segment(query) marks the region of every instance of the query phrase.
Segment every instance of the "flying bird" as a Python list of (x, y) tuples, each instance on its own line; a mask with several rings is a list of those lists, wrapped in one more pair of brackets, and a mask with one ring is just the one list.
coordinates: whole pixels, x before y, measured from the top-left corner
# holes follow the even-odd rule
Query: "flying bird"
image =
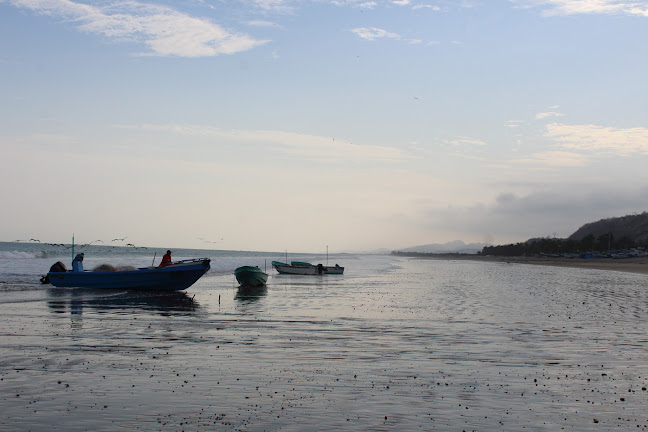
[(113, 239), (110, 241), (124, 241), (127, 237), (127, 236), (123, 238), (119, 238)]
[(130, 246), (136, 249), (147, 249), (147, 247), (138, 247), (131, 243), (127, 243), (129, 244), (126, 244), (126, 246)]

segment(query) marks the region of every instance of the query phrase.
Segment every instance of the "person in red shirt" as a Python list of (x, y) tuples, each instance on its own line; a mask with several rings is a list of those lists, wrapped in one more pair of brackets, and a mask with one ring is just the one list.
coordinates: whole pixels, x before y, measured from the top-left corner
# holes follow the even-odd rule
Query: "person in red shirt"
[(169, 250), (168, 249), (165, 255), (164, 255), (160, 264), (159, 267), (164, 267), (172, 264), (171, 259), (171, 251)]

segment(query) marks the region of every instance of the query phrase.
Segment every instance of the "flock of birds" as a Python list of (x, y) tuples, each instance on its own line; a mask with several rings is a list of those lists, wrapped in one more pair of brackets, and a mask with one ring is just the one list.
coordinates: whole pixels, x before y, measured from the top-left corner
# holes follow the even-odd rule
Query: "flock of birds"
[[(41, 243), (45, 245), (57, 247), (62, 247), (66, 249), (77, 248), (82, 248), (90, 246), (96, 243), (106, 243), (102, 240), (95, 240), (89, 243), (73, 245), (74, 244), (52, 243), (42, 243), (39, 239), (31, 238), (28, 240), (15, 240), (15, 242), (24, 242)], [(124, 244), (128, 247), (132, 247), (135, 249), (148, 249), (147, 247), (137, 246), (131, 243)], [(127, 237), (111, 239), (111, 246), (113, 242), (124, 242)], [(112, 249), (110, 249), (106, 252), (108, 252)]]
[[(81, 248), (87, 247), (95, 243), (100, 243), (105, 244), (105, 242), (101, 240), (95, 240), (91, 242), (85, 244), (75, 245), (71, 244), (53, 243), (42, 243), (39, 239), (31, 238), (28, 240), (16, 240), (13, 242), (26, 242), (41, 243), (45, 245), (57, 247), (62, 247), (66, 249), (71, 249), (72, 247)], [(147, 247), (141, 246), (137, 246), (132, 243), (127, 243), (123, 246), (135, 248), (136, 250), (141, 249), (148, 249)], [(196, 238), (206, 243), (217, 243), (224, 240), (224, 238), (220, 238), (220, 239), (216, 241), (212, 241), (201, 237)], [(123, 243), (129, 236), (124, 236), (126, 237), (113, 239), (109, 242), (112, 246), (114, 242), (119, 242)], [(109, 249), (105, 252), (108, 252), (112, 249)], [(113, 245), (118, 247), (119, 245)]]

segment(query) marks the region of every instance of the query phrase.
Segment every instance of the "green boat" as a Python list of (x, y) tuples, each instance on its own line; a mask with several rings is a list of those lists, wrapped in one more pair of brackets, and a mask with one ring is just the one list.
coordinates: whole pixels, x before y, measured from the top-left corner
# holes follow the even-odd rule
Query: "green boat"
[(257, 267), (251, 266), (243, 266), (235, 269), (235, 275), (236, 279), (242, 287), (260, 287), (266, 284), (268, 275), (261, 270)]

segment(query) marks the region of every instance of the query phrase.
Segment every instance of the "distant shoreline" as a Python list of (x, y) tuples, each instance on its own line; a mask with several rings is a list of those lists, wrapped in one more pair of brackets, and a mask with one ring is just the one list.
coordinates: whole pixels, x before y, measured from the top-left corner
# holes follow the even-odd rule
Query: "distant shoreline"
[(648, 274), (648, 257), (636, 257), (620, 259), (604, 258), (594, 258), (590, 259), (555, 257), (515, 257), (493, 256), (485, 256), (466, 254), (432, 254), (428, 255), (413, 256), (401, 255), (410, 258), (431, 259), (440, 260), (468, 260), (490, 262), (499, 262), (521, 264), (541, 265), (561, 267), (582, 268), (613, 271), (618, 271), (643, 274)]

